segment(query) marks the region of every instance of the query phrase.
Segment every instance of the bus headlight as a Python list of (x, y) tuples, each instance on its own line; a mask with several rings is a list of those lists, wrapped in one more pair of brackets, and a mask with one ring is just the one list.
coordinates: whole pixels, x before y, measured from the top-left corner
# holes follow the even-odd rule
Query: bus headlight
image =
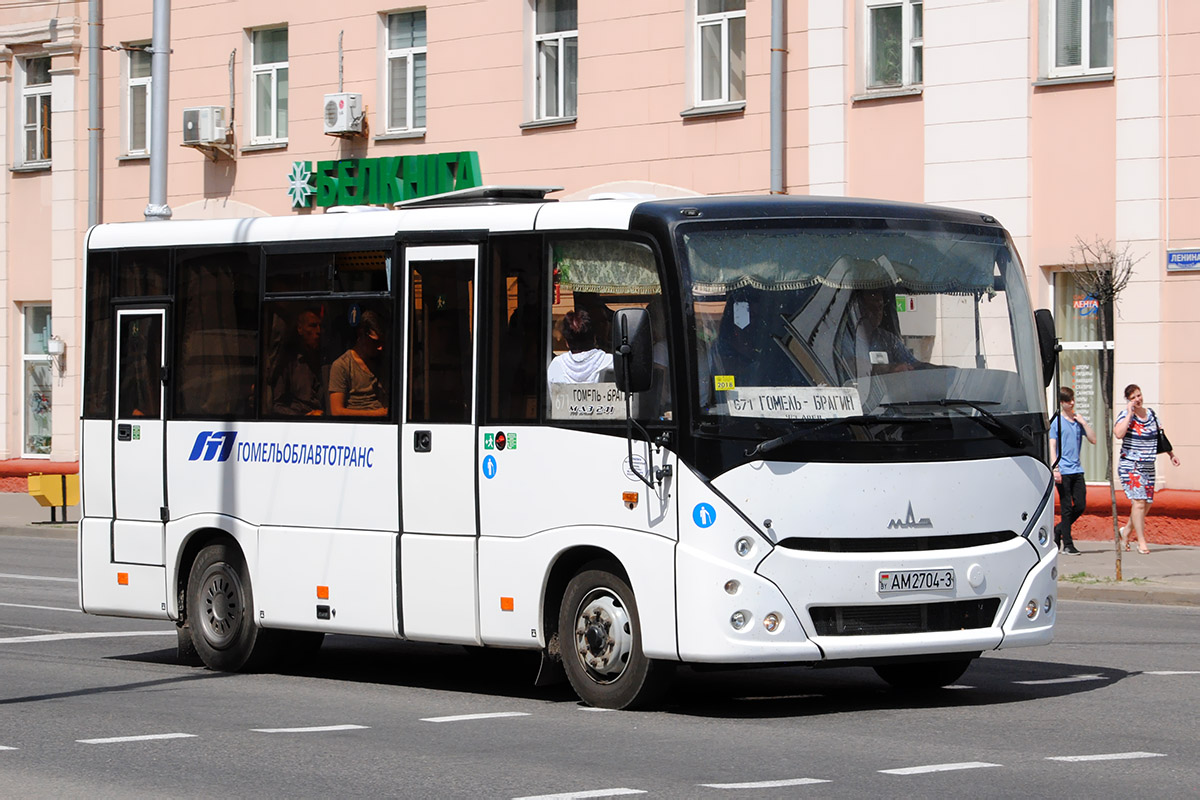
[(735, 551), (739, 556), (744, 557), (749, 556), (753, 549), (753, 544), (749, 538), (741, 537), (735, 543)]
[(1047, 544), (1048, 538), (1048, 533), (1046, 528), (1043, 526), (1038, 529), (1038, 538), (1039, 544), (1043, 546)]
[(1051, 610), (1053, 604), (1053, 600), (1052, 596), (1046, 596), (1043, 606), (1045, 613), (1049, 614)]
[(764, 629), (769, 633), (774, 633), (779, 630), (782, 624), (781, 616), (776, 612), (771, 612), (764, 617), (763, 622)]
[(744, 610), (740, 610), (733, 613), (730, 618), (730, 625), (736, 630), (743, 630), (750, 622), (752, 618), (750, 612)]
[(1030, 600), (1026, 608), (1026, 617), (1031, 620), (1037, 617), (1038, 611), (1038, 602), (1035, 600)]
[(731, 579), (724, 584), (724, 589), (728, 594), (733, 595), (737, 594), (740, 589), (740, 582), (734, 579)]

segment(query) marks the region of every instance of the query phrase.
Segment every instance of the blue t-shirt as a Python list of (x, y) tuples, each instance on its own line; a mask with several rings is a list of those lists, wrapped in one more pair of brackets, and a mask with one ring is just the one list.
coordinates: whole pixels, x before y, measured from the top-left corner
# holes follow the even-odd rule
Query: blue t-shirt
[[(1050, 438), (1058, 442), (1060, 457), (1058, 468), (1061, 474), (1066, 475), (1079, 474), (1084, 472), (1080, 459), (1081, 447), (1084, 434), (1082, 424), (1075, 420), (1066, 420), (1060, 416), (1054, 419), (1050, 427)], [(1061, 441), (1059, 439), (1059, 421), (1063, 420)]]

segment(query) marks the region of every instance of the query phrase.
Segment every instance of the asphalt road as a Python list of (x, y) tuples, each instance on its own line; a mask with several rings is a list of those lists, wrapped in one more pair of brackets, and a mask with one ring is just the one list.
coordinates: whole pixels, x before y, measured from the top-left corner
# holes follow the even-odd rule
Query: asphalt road
[(641, 794), (661, 798), (929, 796), (1085, 796), (1194, 797), (1200, 778), (1196, 712), (1200, 705), (1200, 616), (1198, 608), (1062, 602), (1058, 638), (1050, 647), (989, 653), (970, 667), (958, 686), (920, 699), (896, 694), (866, 668), (681, 672), (666, 706), (651, 712), (592, 711), (582, 706), (566, 688), (533, 688), (533, 661), (521, 654), (491, 654), (378, 640), (331, 637), (313, 661), (273, 675), (225, 675), (175, 663), (174, 628), (162, 623), (85, 616), (76, 610), (75, 545), (69, 541), (0, 536), (0, 795), (30, 797), (398, 797), (605, 797)]

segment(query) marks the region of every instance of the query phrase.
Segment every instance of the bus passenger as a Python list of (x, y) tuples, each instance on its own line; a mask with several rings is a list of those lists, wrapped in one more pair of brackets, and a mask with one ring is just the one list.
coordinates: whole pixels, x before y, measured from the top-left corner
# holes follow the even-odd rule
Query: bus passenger
[(322, 384), (320, 346), (322, 323), (319, 311), (314, 309), (304, 309), (297, 317), (295, 328), (295, 340), (282, 354), (280, 367), (272, 384), (272, 410), (275, 414), (293, 416), (318, 416), (324, 413), (325, 392)]
[(358, 325), (355, 345), (333, 362), (329, 377), (330, 414), (337, 416), (386, 417), (388, 413), (386, 388), (377, 376), (377, 371), (381, 365), (384, 346), (383, 326), (377, 312), (367, 311), (362, 314)]
[(599, 381), (601, 375), (604, 371), (613, 367), (613, 355), (597, 348), (596, 337), (591, 318), (587, 311), (580, 310), (566, 313), (561, 325), (562, 332), (570, 351), (556, 356), (549, 365), (547, 372), (549, 383), (594, 383)]

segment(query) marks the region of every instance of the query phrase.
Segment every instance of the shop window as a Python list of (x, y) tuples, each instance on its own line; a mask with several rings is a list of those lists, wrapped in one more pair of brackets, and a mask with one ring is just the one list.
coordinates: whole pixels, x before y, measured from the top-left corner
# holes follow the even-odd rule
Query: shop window
[[(1081, 289), (1075, 275), (1069, 271), (1054, 274), (1054, 313), (1057, 331), (1062, 347), (1059, 357), (1059, 386), (1072, 388), (1075, 393), (1077, 414), (1088, 420), (1095, 430), (1101, 431), (1103, 427), (1104, 399), (1101, 382), (1101, 361), (1107, 360), (1109, 380), (1111, 387), (1114, 346), (1111, 329), (1113, 317), (1111, 301), (1105, 310), (1109, 328), (1107, 332), (1100, 328), (1100, 309), (1098, 301)], [(1105, 455), (1103, 447), (1086, 445), (1082, 448), (1081, 459), (1087, 482), (1096, 482), (1105, 480)], [(1050, 397), (1051, 414), (1057, 407), (1057, 398)]]
[(24, 324), (23, 367), (23, 453), (27, 456), (48, 456), (51, 451), (53, 380), (53, 367), (48, 348), (52, 333), (51, 324), (51, 307), (47, 305), (27, 305), (22, 308)]

